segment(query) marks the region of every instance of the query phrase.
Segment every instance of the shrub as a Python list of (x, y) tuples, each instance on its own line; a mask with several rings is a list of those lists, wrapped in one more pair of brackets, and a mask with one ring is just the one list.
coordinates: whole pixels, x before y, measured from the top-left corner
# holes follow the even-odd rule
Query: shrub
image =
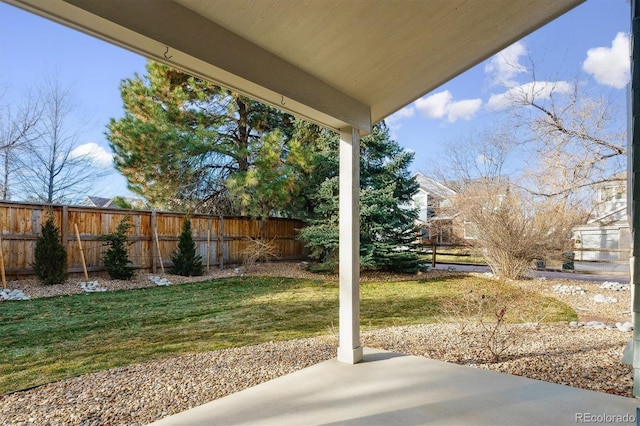
[(116, 232), (101, 236), (101, 240), (105, 241), (105, 245), (109, 246), (103, 255), (103, 260), (104, 266), (107, 270), (111, 279), (119, 279), (126, 280), (131, 279), (134, 273), (134, 268), (129, 264), (133, 263), (129, 260), (126, 246), (132, 244), (127, 242), (127, 231), (132, 225), (130, 222), (130, 218), (128, 215), (118, 224)]
[(49, 215), (46, 221), (41, 228), (41, 234), (37, 238), (35, 247), (33, 267), (39, 279), (48, 285), (57, 284), (64, 282), (66, 278), (67, 262), (67, 255), (66, 250), (61, 241), (59, 228), (55, 225), (53, 216)]
[(185, 276), (201, 276), (204, 272), (204, 267), (202, 263), (202, 257), (196, 253), (196, 246), (192, 234), (190, 221), (187, 217), (184, 222), (182, 232), (180, 236), (177, 249), (171, 257), (173, 265), (170, 269), (170, 273)]
[(241, 253), (243, 267), (247, 270), (252, 268), (260, 261), (267, 261), (272, 258), (278, 258), (278, 251), (274, 240), (270, 241), (264, 241), (261, 239), (248, 238), (249, 243), (245, 249)]

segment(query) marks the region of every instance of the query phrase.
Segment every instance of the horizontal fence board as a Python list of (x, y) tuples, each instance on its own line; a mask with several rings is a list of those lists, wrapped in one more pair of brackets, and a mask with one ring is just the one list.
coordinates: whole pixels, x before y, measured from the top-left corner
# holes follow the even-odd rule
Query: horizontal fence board
[[(103, 254), (106, 249), (102, 236), (116, 231), (119, 224), (126, 216), (130, 217), (131, 228), (127, 232), (129, 258), (135, 267), (151, 273), (160, 272), (160, 256), (165, 267), (171, 266), (171, 255), (175, 253), (186, 215), (179, 213), (121, 209), (5, 202), (0, 202), (0, 232), (7, 279), (28, 278), (35, 276), (32, 265), (36, 241), (48, 215), (52, 214), (61, 234), (62, 241), (67, 250), (68, 273), (82, 275), (83, 269), (80, 248), (81, 243), (88, 272), (103, 276), (105, 271), (102, 261)], [(292, 219), (269, 218), (264, 226), (257, 220), (245, 217), (226, 217), (206, 215), (190, 215), (193, 238), (204, 265), (216, 268), (241, 262), (243, 253), (260, 234), (263, 228), (266, 241), (275, 245), (278, 258), (284, 260), (301, 260), (305, 258), (304, 244), (297, 239), (298, 230), (304, 226), (304, 221)], [(79, 245), (76, 226), (80, 241)]]

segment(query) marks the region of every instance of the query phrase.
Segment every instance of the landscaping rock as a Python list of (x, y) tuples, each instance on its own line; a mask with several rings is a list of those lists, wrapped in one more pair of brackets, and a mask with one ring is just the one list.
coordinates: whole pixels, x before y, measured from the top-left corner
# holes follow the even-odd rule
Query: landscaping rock
[(553, 286), (553, 291), (556, 293), (574, 295), (584, 295), (585, 291), (582, 287), (574, 285), (568, 285), (558, 284)]
[(613, 282), (605, 281), (605, 282), (601, 284), (599, 288), (602, 289), (607, 289), (615, 291), (625, 291), (629, 290), (629, 286), (625, 284), (622, 284), (618, 282)]
[(600, 330), (606, 330), (604, 329), (613, 330), (618, 330), (624, 332), (632, 331), (633, 327), (632, 323), (628, 322), (623, 323), (619, 322), (613, 324), (609, 324), (599, 321), (591, 321), (585, 322), (571, 321), (569, 324), (570, 327), (575, 328), (582, 328)]
[(11, 300), (17, 301), (18, 300), (30, 300), (30, 297), (26, 295), (23, 291), (19, 290), (2, 289), (1, 291), (0, 289), (0, 301)]
[(601, 294), (598, 294), (593, 297), (593, 300), (597, 303), (617, 303), (618, 299), (614, 297), (608, 297)]
[(87, 282), (80, 282), (80, 286), (84, 292), (103, 292), (107, 291), (106, 288), (100, 286), (99, 282), (97, 281), (91, 281)]
[(617, 329), (623, 332), (628, 332), (633, 330), (633, 324), (630, 322), (628, 321), (623, 323), (617, 322), (615, 325)]
[(166, 278), (153, 275), (149, 275), (148, 277), (149, 281), (153, 282), (154, 283), (158, 286), (168, 286), (172, 285), (172, 282), (168, 279)]

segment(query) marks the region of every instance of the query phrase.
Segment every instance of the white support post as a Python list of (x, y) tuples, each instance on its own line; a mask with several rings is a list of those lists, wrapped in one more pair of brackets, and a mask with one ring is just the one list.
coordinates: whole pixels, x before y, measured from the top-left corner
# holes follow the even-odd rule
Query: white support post
[(340, 134), (339, 205), (339, 274), (339, 335), (338, 361), (354, 364), (363, 360), (363, 351), (360, 345), (360, 303), (359, 284), (360, 272), (359, 249), (359, 198), (360, 176), (359, 134), (357, 129), (350, 127), (341, 130)]
[(624, 361), (632, 363), (634, 371), (634, 381), (633, 394), (635, 398), (640, 398), (640, 248), (640, 0), (631, 0), (631, 22), (632, 32), (631, 55), (631, 81), (629, 94), (628, 157), (627, 175), (628, 187), (628, 210), (632, 239), (632, 250), (630, 262), (631, 283), (631, 303), (632, 319), (634, 326), (633, 339), (628, 346), (631, 352)]

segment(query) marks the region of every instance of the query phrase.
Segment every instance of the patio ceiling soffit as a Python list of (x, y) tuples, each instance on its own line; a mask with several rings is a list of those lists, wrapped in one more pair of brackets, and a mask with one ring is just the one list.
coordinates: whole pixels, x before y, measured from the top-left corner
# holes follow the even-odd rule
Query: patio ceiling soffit
[(447, 0), (413, 1), (349, 0), (284, 1), (278, 0), (2, 0), (212, 82), (335, 130), (351, 126), (365, 133), (370, 132), (372, 124), (388, 116), (577, 5), (584, 0), (493, 0), (489, 1)]

